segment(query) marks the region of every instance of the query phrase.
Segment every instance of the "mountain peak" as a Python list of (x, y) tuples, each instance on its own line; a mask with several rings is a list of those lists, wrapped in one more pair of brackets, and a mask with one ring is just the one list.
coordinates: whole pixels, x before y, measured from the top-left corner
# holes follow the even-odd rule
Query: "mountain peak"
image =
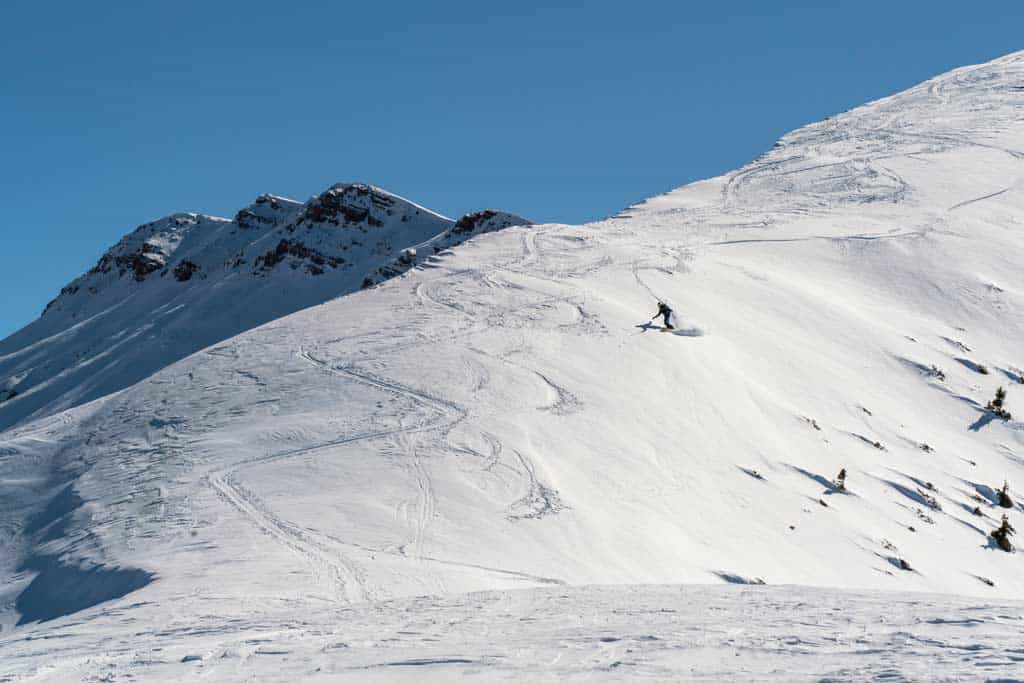
[[(304, 202), (273, 194), (262, 194), (229, 219), (192, 212), (179, 212), (138, 226), (104, 253), (93, 268), (64, 287), (36, 322), (0, 343), (0, 379), (7, 399), (0, 402), (0, 430), (26, 417), (75, 405), (136, 381), (186, 354), (278, 317), (398, 275), (422, 261), (409, 256), (427, 243), (438, 247), (420, 254), (432, 256), (480, 233), (529, 222), (509, 214), (493, 211), (471, 214), (458, 222), (379, 187), (359, 182), (339, 182)], [(56, 336), (63, 341), (36, 348), (35, 342)], [(118, 372), (106, 372), (101, 357), (118, 364)], [(74, 385), (80, 389), (72, 396), (65, 392)]]
[(303, 206), (301, 202), (273, 194), (260, 194), (253, 203), (239, 210), (233, 219), (242, 229), (253, 229), (279, 224), (293, 219)]
[(371, 185), (363, 183), (336, 183), (322, 193), (311, 198), (307, 203), (300, 222), (317, 223), (328, 223), (336, 226), (365, 224), (371, 227), (381, 227), (395, 217), (403, 223), (420, 219), (436, 222), (449, 222), (447, 218), (403, 198)]

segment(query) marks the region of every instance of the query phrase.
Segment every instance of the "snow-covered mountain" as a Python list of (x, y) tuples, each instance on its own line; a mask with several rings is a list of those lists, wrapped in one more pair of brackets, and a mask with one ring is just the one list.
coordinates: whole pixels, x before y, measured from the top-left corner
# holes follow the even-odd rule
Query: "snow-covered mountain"
[[(94, 268), (65, 287), (37, 321), (0, 344), (0, 431), (31, 416), (44, 416), (115, 392), (198, 350), (285, 315), (380, 282), (475, 235), (509, 225), (527, 225), (527, 219), (493, 211), (472, 213), (454, 221), (382, 189), (363, 184), (337, 184), (304, 203), (272, 195), (261, 195), (231, 220), (194, 213), (176, 214), (138, 227), (102, 256)], [(484, 213), (492, 219), (485, 224), (479, 220)]]
[[(656, 197), (596, 224), (517, 226), (521, 219), (485, 212), (454, 223), (371, 187), (339, 186), (304, 205), (268, 196), (229, 222), (187, 214), (139, 228), (64, 293), (41, 319), (0, 346), (0, 375), (17, 395), (0, 406), (0, 501), (4, 669), (51, 680), (106, 675), (246, 677), (264, 672), (362, 677), (381, 674), (510, 676), (547, 660), (582, 677), (671, 676), (699, 658), (685, 632), (689, 609), (721, 611), (712, 594), (650, 584), (737, 583), (751, 605), (693, 626), (698, 638), (728, 632), (769, 672), (789, 646), (822, 655), (820, 674), (857, 678), (853, 660), (888, 647), (866, 637), (885, 599), (836, 590), (885, 589), (931, 631), (910, 645), (902, 626), (888, 640), (935, 664), (953, 647), (963, 657), (937, 674), (985, 665), (1005, 678), (1023, 677), (1021, 604), (1024, 588), (1022, 553), (1002, 551), (990, 534), (1002, 523), (1024, 524), (1024, 423), (985, 408), (1003, 386), (1006, 412), (1024, 412), (1024, 52), (985, 64), (956, 70), (901, 93), (793, 132), (746, 168)], [(760, 627), (774, 610), (810, 603), (851, 612), (829, 637), (772, 640)], [(660, 299), (681, 319), (675, 334), (663, 334), (648, 321)], [(943, 629), (984, 623), (985, 644), (961, 641)], [(563, 647), (521, 637), (538, 618)], [(526, 595), (462, 593), (533, 588)], [(702, 652), (720, 666), (724, 644)], [(976, 596), (972, 604), (923, 594)], [(617, 641), (616, 660), (594, 653)]]

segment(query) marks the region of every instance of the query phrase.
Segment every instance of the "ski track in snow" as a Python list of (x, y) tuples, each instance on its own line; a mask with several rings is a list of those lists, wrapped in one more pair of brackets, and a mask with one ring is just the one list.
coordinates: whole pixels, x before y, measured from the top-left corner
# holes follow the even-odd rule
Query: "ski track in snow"
[[(270, 511), (253, 492), (239, 484), (240, 474), (245, 470), (285, 459), (321, 455), (359, 442), (394, 438), (406, 454), (417, 490), (416, 512), (410, 544), (416, 560), (476, 569), (543, 584), (562, 584), (561, 580), (498, 568), (438, 559), (423, 554), (424, 535), (437, 506), (430, 478), (419, 456), (414, 435), (431, 431), (447, 433), (466, 418), (466, 410), (455, 404), (349, 367), (335, 366), (300, 348), (298, 357), (320, 369), (411, 400), (435, 417), (414, 425), (345, 436), (322, 444), (248, 459), (208, 475), (207, 480), (222, 498), (256, 525), (304, 559), (313, 567), (315, 576), (322, 581), (324, 576), (332, 583), (336, 599), (359, 603), (370, 598), (358, 565), (336, 546), (358, 547), (337, 538), (332, 548), (316, 538), (316, 532), (301, 529)], [(538, 519), (565, 509), (556, 491), (538, 481), (534, 464), (517, 450), (515, 455), (527, 480), (527, 493), (512, 505), (512, 509), (526, 511), (510, 513), (510, 519)], [(487, 327), (472, 314), (434, 295), (430, 287), (444, 282), (444, 278), (416, 285), (414, 292), (422, 302), (451, 310), (478, 323), (475, 327), (462, 333), (469, 337)], [(576, 397), (538, 372), (540, 378), (557, 393), (556, 404), (540, 408), (560, 414), (572, 413), (578, 404)], [(536, 234), (531, 230), (522, 235), (523, 254), (504, 268), (518, 267), (537, 259)], [(473, 275), (490, 287), (502, 287), (491, 275), (459, 271), (446, 277)], [(529, 308), (567, 299), (538, 293), (546, 298), (524, 306)], [(501, 453), (500, 444), (494, 444), (494, 459)], [(519, 309), (509, 307), (501, 313), (510, 313)], [(389, 553), (382, 549), (372, 549), (376, 552)], [(405, 556), (402, 548), (396, 555)]]
[[(378, 389), (408, 398), (434, 414), (433, 418), (411, 426), (346, 436), (320, 445), (250, 459), (209, 475), (208, 480), (224, 499), (259, 527), (295, 551), (315, 567), (328, 566), (330, 575), (338, 587), (336, 593), (339, 599), (355, 602), (364, 600), (368, 597), (357, 567), (339, 552), (325, 548), (308, 534), (272, 513), (238, 483), (238, 476), (243, 470), (283, 459), (314, 455), (355, 443), (393, 437), (407, 437), (420, 432), (450, 428), (464, 419), (466, 413), (458, 406), (411, 389), (349, 368), (334, 367), (300, 349), (299, 357), (317, 367)], [(416, 557), (422, 557), (423, 532), (433, 511), (434, 501), (429, 478), (415, 453), (415, 446), (411, 444), (408, 448), (420, 495), (414, 545)]]
[(951, 211), (979, 202), (997, 197), (1006, 193), (1015, 188), (1012, 186), (999, 191), (975, 198), (964, 201), (954, 205), (948, 208), (947, 211)]

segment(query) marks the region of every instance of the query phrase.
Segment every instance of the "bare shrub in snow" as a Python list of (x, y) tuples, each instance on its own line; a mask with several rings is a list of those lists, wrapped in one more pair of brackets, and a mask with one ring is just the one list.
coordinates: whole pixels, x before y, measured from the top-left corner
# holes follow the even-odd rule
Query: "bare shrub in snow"
[[(941, 506), (936, 497), (918, 488), (917, 492), (921, 497), (926, 505), (933, 510), (940, 511), (942, 510)], [(929, 491), (934, 491), (934, 487), (927, 487)]]

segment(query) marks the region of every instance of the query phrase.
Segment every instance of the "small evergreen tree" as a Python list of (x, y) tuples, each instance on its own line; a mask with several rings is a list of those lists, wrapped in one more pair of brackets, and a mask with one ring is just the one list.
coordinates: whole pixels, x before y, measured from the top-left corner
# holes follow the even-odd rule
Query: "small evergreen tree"
[(1012, 416), (1005, 408), (1006, 392), (1003, 387), (999, 387), (996, 392), (996, 396), (987, 404), (986, 409), (1004, 420), (1009, 420)]
[(1006, 552), (1013, 552), (1013, 546), (1008, 538), (1015, 533), (1015, 529), (1010, 524), (1007, 515), (1003, 514), (1002, 519), (1001, 526), (990, 533), (991, 537), (995, 540), (998, 547)]
[(1001, 408), (1002, 407), (1006, 397), (1006, 393), (1004, 387), (998, 387), (996, 393), (996, 397), (992, 400), (992, 405), (997, 408)]
[(1013, 508), (1014, 504), (1008, 492), (1008, 484), (1004, 479), (1004, 484), (1002, 488), (997, 490), (998, 505), (1003, 508)]
[(838, 474), (834, 482), (834, 486), (838, 491), (845, 492), (846, 488), (846, 471), (843, 467)]

